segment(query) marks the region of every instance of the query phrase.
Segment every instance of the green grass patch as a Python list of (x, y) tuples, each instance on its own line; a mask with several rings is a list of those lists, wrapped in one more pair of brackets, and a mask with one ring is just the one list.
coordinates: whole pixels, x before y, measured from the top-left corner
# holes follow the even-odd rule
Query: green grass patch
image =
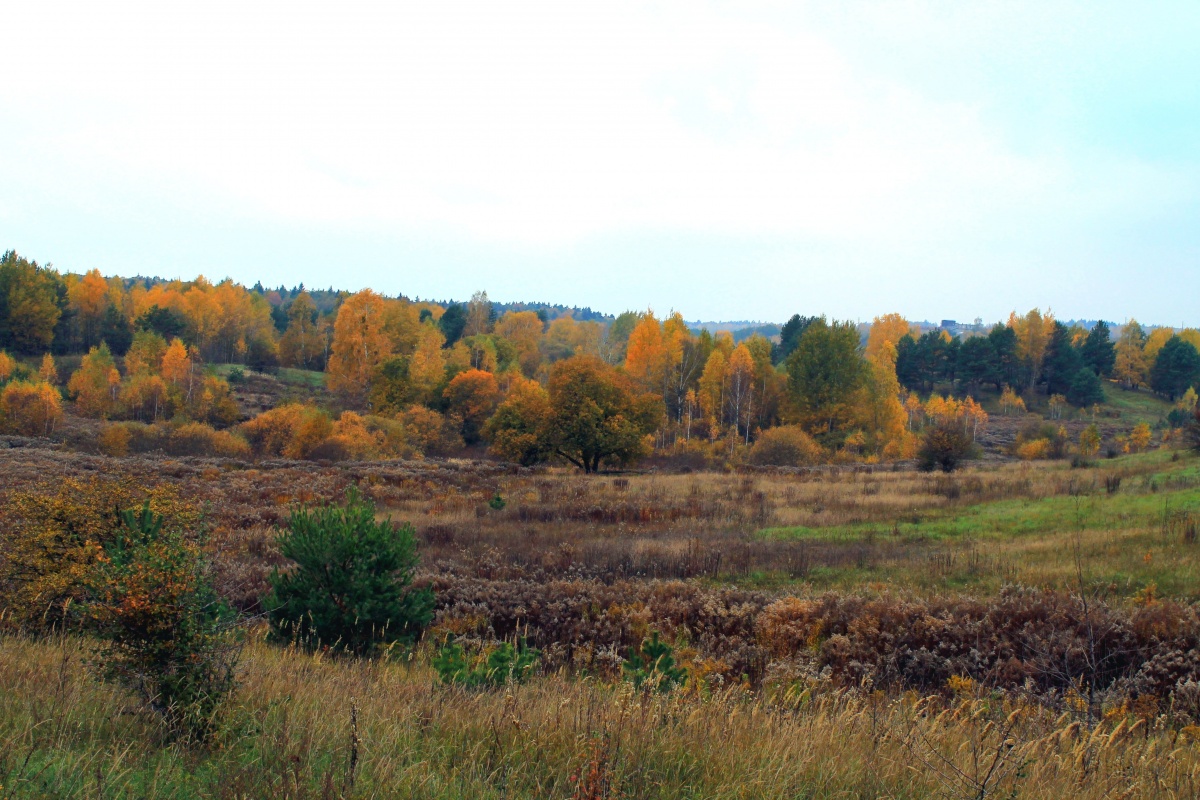
[(1105, 382), (1104, 389), (1107, 401), (1100, 408), (1119, 412), (1121, 420), (1132, 425), (1144, 422), (1153, 425), (1162, 421), (1173, 408), (1172, 404), (1147, 391), (1135, 391), (1127, 390), (1112, 382)]
[[(313, 388), (325, 388), (325, 373), (320, 371), (289, 368), (279, 368), (272, 374), (280, 382), (286, 385)], [(237, 364), (215, 364), (208, 367), (214, 374), (227, 379), (234, 370), (241, 370), (245, 376), (260, 374), (243, 365)]]
[(1200, 511), (1200, 464), (1193, 459), (1173, 463), (1165, 453), (1152, 453), (1121, 460), (1132, 468), (1139, 463), (1161, 461), (1172, 469), (1128, 478), (1117, 493), (1109, 495), (1102, 490), (1085, 495), (1003, 500), (899, 515), (893, 520), (824, 527), (802, 526), (763, 529), (756, 534), (761, 538), (788, 541), (853, 542), (886, 535), (905, 542), (954, 540), (966, 538), (985, 540), (1023, 537), (1102, 529), (1127, 530), (1162, 526), (1170, 514), (1182, 511)]
[(275, 375), (284, 384), (321, 388), (325, 387), (325, 373), (320, 371), (295, 369), (296, 368), (280, 368)]

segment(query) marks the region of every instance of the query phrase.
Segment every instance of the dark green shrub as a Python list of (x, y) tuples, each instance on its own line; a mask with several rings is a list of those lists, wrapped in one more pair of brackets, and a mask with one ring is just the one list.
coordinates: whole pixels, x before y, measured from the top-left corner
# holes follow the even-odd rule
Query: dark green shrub
[(948, 421), (931, 425), (924, 432), (917, 453), (919, 468), (924, 471), (932, 471), (939, 468), (944, 472), (952, 472), (960, 463), (972, 453), (972, 440), (960, 422)]
[(490, 499), (488, 504), (491, 509), (498, 511), (503, 510), (507, 504), (505, 499), (498, 493)]
[(147, 707), (164, 716), (172, 735), (202, 742), (213, 732), (220, 703), (234, 689), (237, 646), (231, 634), (235, 615), (217, 598), (200, 542), (187, 539), (178, 529), (164, 528), (164, 517), (152, 512), (148, 501), (138, 513), (127, 511), (121, 514), (122, 528), (108, 546), (93, 575), (88, 620), (101, 641), (95, 665), (102, 678), (135, 692)]
[(434, 601), (431, 589), (411, 587), (412, 575), (418, 560), (412, 526), (396, 526), (389, 520), (376, 522), (374, 505), (352, 487), (347, 493), (345, 505), (296, 510), (291, 516), (288, 530), (279, 537), (281, 555), (295, 562), (295, 568), (285, 571), (275, 570), (269, 578), (272, 589), (267, 601), (273, 636), (286, 639), (296, 637), (308, 647), (324, 646), (363, 655), (379, 644), (414, 642), (432, 618)]
[(639, 689), (645, 686), (656, 691), (667, 692), (675, 687), (684, 683), (687, 674), (684, 668), (676, 666), (672, 646), (660, 640), (659, 634), (656, 630), (650, 637), (644, 640), (639, 648), (631, 648), (623, 666), (623, 672)]
[(525, 681), (536, 669), (540, 659), (540, 650), (528, 647), (521, 641), (515, 646), (505, 641), (485, 654), (481, 653), (474, 657), (468, 654), (458, 642), (446, 642), (432, 662), (443, 684), (463, 686), (467, 688), (495, 688), (511, 682), (520, 683)]

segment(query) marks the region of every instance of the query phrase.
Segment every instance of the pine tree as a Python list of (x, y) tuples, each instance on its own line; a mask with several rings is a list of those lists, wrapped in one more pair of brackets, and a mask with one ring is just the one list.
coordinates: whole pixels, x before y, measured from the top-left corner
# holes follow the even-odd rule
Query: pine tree
[(395, 642), (412, 643), (433, 617), (433, 591), (410, 585), (418, 559), (412, 526), (394, 526), (390, 520), (376, 522), (374, 504), (352, 487), (343, 506), (330, 505), (292, 512), (288, 530), (279, 537), (280, 553), (297, 564), (293, 571), (275, 571), (269, 576), (272, 589), (268, 604), (273, 635), (285, 639), (295, 637), (308, 646), (325, 646), (364, 655), (380, 644)]

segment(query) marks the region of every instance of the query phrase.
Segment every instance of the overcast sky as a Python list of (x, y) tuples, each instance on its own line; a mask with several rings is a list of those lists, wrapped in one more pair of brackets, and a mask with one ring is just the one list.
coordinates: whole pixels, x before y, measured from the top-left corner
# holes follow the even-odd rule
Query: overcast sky
[(782, 320), (796, 312), (862, 319), (893, 310), (914, 318), (996, 319), (1037, 305), (1069, 317), (1200, 325), (1200, 3), (1062, 2), (682, 3), (345, 2), (65, 3), (40, 1), (0, 3), (0, 245), (65, 270), (214, 278), (464, 298), (482, 287), (496, 300), (545, 300), (617, 312), (627, 309), (681, 310), (687, 318)]

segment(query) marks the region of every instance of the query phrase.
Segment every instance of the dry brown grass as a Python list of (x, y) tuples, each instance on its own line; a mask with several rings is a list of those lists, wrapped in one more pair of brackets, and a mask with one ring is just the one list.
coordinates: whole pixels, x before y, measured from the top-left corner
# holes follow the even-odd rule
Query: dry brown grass
[(68, 638), (49, 643), (7, 638), (0, 649), (0, 683), (8, 690), (0, 715), (0, 781), (7, 796), (180, 798), (323, 797), (498, 798), (502, 797), (591, 798), (1000, 797), (1192, 797), (1200, 788), (1200, 757), (1192, 741), (1196, 729), (1178, 730), (1161, 713), (1125, 709), (1090, 727), (1076, 715), (979, 695), (969, 682), (957, 682), (958, 695), (948, 699), (834, 690), (817, 683), (782, 685), (759, 695), (734, 688), (710, 694), (645, 695), (624, 684), (612, 685), (554, 675), (497, 692), (473, 693), (438, 686), (423, 662), (333, 661), (251, 642), (245, 651), (243, 687), (231, 704), (226, 739), (207, 753), (188, 753), (160, 743), (153, 720), (125, 710), (126, 698), (87, 679), (80, 662), (78, 641)]

